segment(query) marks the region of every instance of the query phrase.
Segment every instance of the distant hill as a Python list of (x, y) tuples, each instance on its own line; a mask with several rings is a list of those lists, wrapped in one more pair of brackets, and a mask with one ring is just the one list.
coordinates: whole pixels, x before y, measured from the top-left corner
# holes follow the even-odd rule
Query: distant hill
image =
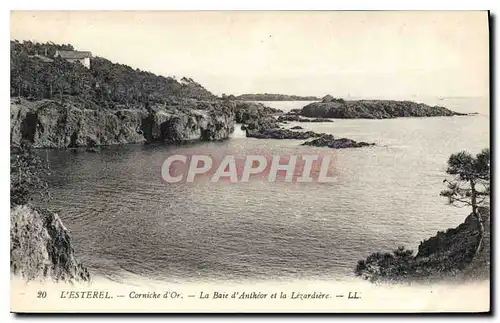
[(313, 96), (301, 96), (293, 95), (275, 94), (266, 93), (262, 94), (244, 94), (234, 97), (239, 100), (256, 101), (314, 101), (321, 100), (320, 98)]
[(11, 41), (11, 83), (10, 92), (12, 97), (23, 97), (31, 100), (67, 98), (67, 100), (76, 99), (81, 103), (85, 103), (85, 108), (95, 109), (100, 108), (117, 109), (124, 106), (144, 107), (154, 104), (165, 103), (175, 98), (188, 98), (202, 100), (209, 100), (217, 98), (202, 86), (189, 78), (183, 78), (179, 81), (172, 77), (165, 77), (130, 67), (126, 65), (113, 63), (103, 57), (91, 57), (90, 70), (78, 63), (70, 63), (63, 59), (53, 57), (57, 50), (75, 50), (72, 45), (59, 45), (51, 43), (40, 43)]

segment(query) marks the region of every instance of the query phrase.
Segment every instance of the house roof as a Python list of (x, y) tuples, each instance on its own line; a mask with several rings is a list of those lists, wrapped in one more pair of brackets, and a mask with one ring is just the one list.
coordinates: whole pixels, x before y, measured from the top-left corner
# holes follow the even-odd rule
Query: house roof
[(61, 58), (68, 59), (77, 59), (90, 58), (91, 56), (91, 52), (89, 51), (68, 51), (58, 50), (55, 56), (60, 56)]

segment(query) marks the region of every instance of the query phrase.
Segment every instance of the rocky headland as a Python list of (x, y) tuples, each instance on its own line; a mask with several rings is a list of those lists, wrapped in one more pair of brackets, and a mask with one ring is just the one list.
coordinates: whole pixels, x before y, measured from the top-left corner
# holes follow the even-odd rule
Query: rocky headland
[(431, 106), (421, 103), (409, 101), (381, 100), (352, 100), (348, 101), (340, 98), (334, 98), (328, 94), (321, 102), (314, 102), (307, 105), (302, 108), (299, 113), (301, 116), (317, 118), (335, 118), (346, 119), (355, 118), (378, 119), (382, 119), (404, 117), (427, 117), (467, 115), (462, 113), (458, 113), (441, 106)]

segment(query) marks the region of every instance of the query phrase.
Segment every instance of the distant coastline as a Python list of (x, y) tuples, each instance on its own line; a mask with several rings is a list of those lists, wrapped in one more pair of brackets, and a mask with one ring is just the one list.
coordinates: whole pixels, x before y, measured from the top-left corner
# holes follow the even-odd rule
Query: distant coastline
[(304, 96), (292, 95), (278, 94), (264, 93), (262, 94), (244, 94), (236, 96), (235, 95), (235, 99), (239, 100), (256, 101), (318, 101), (322, 99), (314, 96)]

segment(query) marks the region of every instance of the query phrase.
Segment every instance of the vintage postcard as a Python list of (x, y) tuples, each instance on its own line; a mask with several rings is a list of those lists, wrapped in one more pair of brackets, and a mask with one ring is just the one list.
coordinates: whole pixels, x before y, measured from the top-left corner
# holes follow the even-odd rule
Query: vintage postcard
[(17, 313), (111, 312), (212, 313), (365, 313), (490, 312), (490, 119), (489, 12), (481, 11), (12, 11), (10, 42), (10, 234), (11, 311)]

